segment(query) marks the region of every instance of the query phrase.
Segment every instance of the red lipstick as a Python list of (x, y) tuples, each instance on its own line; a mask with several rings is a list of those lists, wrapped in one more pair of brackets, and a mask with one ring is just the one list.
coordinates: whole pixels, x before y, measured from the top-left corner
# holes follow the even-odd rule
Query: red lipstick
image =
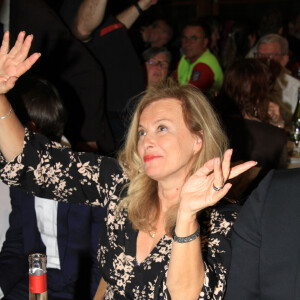
[(144, 162), (148, 162), (154, 159), (159, 158), (159, 156), (151, 155), (148, 155), (144, 156)]

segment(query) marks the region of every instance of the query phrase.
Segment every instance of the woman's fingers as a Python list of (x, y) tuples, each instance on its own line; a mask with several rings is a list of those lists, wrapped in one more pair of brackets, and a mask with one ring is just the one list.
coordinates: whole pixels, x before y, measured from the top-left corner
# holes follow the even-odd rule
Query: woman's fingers
[(18, 66), (17, 73), (17, 77), (19, 77), (31, 68), (34, 63), (38, 60), (41, 55), (40, 53), (34, 53)]
[(28, 55), (31, 45), (33, 39), (33, 35), (28, 35), (24, 41), (21, 45), (21, 46), (18, 51), (16, 55), (16, 60), (19, 62), (23, 62), (26, 58)]
[(194, 175), (201, 176), (205, 175), (206, 176), (211, 173), (214, 169), (214, 159), (210, 159), (212, 160), (207, 161), (203, 166), (196, 171)]
[(228, 179), (231, 179), (237, 176), (253, 167), (257, 165), (257, 162), (253, 161), (249, 161), (242, 164), (240, 164), (236, 166), (231, 169), (230, 174)]
[(233, 150), (231, 149), (227, 149), (229, 150), (225, 151), (223, 161), (221, 166), (220, 158), (215, 158), (214, 171), (213, 189), (216, 191), (220, 191), (223, 187), (229, 176), (231, 160)]
[(5, 32), (0, 50), (0, 93), (5, 93), (13, 87), (18, 77), (19, 77), (31, 68), (33, 64), (37, 61), (40, 56), (40, 53), (35, 53), (27, 58), (31, 45), (33, 37), (34, 36), (30, 35), (25, 38), (25, 32), (23, 31), (19, 33), (16, 43), (13, 48), (9, 52), (9, 32)]
[(222, 188), (223, 190), (224, 182), (224, 178), (222, 169), (221, 164), (220, 158), (215, 158), (214, 161), (214, 172), (213, 189), (216, 191), (220, 191)]
[(16, 56), (22, 47), (24, 42), (25, 34), (26, 34), (25, 31), (21, 31), (18, 35), (17, 39), (13, 48), (10, 50), (9, 55), (12, 57)]
[(231, 183), (227, 183), (221, 188), (223, 189), (218, 190), (218, 191), (213, 188), (212, 206), (213, 205), (217, 203), (217, 202), (226, 196), (226, 195), (229, 191), (232, 186), (232, 184)]
[(227, 179), (228, 179), (230, 171), (231, 161), (233, 150), (234, 149), (229, 149), (225, 151), (223, 160), (222, 165), (222, 170), (225, 183)]

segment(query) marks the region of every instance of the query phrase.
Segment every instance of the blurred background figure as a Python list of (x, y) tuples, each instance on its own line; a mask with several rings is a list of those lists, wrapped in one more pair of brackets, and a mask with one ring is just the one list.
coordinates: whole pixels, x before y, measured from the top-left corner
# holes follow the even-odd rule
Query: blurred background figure
[(221, 63), (224, 70), (229, 66), (235, 61), (245, 57), (249, 51), (255, 44), (256, 40), (256, 36), (255, 32), (249, 25), (242, 22), (234, 22), (224, 44), (224, 48), (221, 55)]
[(289, 16), (288, 27), (287, 37), (289, 45), (289, 54), (290, 58), (289, 62), (288, 67), (291, 71), (293, 76), (298, 78), (299, 80), (300, 78), (300, 13), (298, 9), (295, 13)]
[[(145, 72), (145, 90), (152, 85), (159, 82), (159, 81), (164, 80), (168, 77), (170, 68), (171, 58), (171, 54), (167, 48), (163, 47), (151, 47), (142, 52), (142, 57), (144, 62)], [(126, 129), (130, 125), (130, 121), (133, 113), (140, 99), (141, 94), (129, 100), (123, 115), (123, 119)]]
[[(65, 135), (74, 147), (78, 150), (92, 151), (105, 154), (109, 154), (114, 150), (114, 146), (111, 131), (107, 122), (105, 110), (105, 98), (104, 75), (100, 65), (84, 46), (72, 34), (60, 16), (54, 8), (58, 1), (34, 0), (23, 1), (21, 0), (14, 0), (9, 2), (9, 25), (10, 35), (13, 41), (21, 30), (23, 30), (34, 35), (34, 41), (32, 45), (31, 51), (43, 53), (43, 56), (30, 72), (31, 75), (38, 76), (46, 79), (53, 83), (58, 90), (68, 112), (68, 120), (65, 130)], [(61, 49), (65, 49), (61, 54)]]
[[(107, 0), (95, 0), (80, 0), (77, 11), (73, 17), (72, 22), (70, 26), (75, 37), (82, 41), (89, 51), (91, 52), (103, 69), (105, 80), (105, 101), (108, 120), (112, 130), (116, 147), (115, 152), (121, 147), (127, 129), (124, 124), (122, 116), (129, 100), (142, 92), (144, 88), (143, 67), (140, 59), (133, 46), (127, 31), (140, 15), (142, 11), (149, 9), (152, 5), (156, 4), (157, 0), (140, 0), (135, 4), (130, 6), (115, 16), (107, 9)], [(69, 5), (73, 6), (79, 1), (73, 2), (68, 0)]]
[(275, 61), (281, 65), (281, 71), (276, 80), (274, 88), (274, 92), (276, 92), (276, 101), (279, 105), (281, 110), (282, 115), (287, 126), (291, 121), (291, 119), (296, 107), (298, 96), (298, 89), (300, 86), (300, 81), (292, 76), (291, 76), (290, 72), (286, 67), (288, 63), (289, 59), (289, 47), (287, 39), (277, 34), (268, 34), (260, 38), (257, 44), (257, 48), (256, 57)]
[[(101, 277), (100, 272), (96, 266), (97, 250), (103, 219), (103, 212), (101, 208), (86, 207), (60, 202), (51, 201), (31, 195), (17, 188), (10, 188), (10, 192), (12, 211), (9, 218), (9, 227), (3, 247), (0, 253), (0, 293), (5, 299), (18, 300), (28, 299), (28, 255), (37, 252), (47, 254), (47, 275), (48, 299), (92, 299), (96, 291)], [(63, 132), (66, 121), (66, 111), (56, 89), (47, 81), (39, 78), (21, 77), (14, 88), (8, 95), (15, 112), (24, 125), (33, 131), (43, 134), (55, 142), (62, 142)], [(56, 184), (64, 185), (64, 181)]]
[(151, 47), (161, 47), (167, 45), (172, 38), (173, 36), (173, 30), (170, 24), (164, 19), (156, 19), (150, 24), (141, 28), (141, 33), (142, 39), (146, 48)]
[(275, 9), (271, 8), (262, 16), (259, 26), (259, 35), (262, 36), (273, 33), (280, 35), (282, 35), (284, 30), (284, 25), (282, 13), (279, 9)]
[(211, 16), (205, 16), (200, 18), (200, 21), (207, 25), (210, 31), (210, 35), (208, 45), (208, 47), (212, 54), (218, 58), (218, 59), (220, 63), (220, 44), (219, 46), (220, 36), (221, 26), (219, 21), (217, 17), (215, 16), (209, 15)]
[[(258, 39), (263, 36), (269, 34), (274, 34), (283, 35), (284, 31), (284, 24), (282, 14), (280, 10), (275, 8), (276, 9), (273, 8), (269, 9), (262, 15), (260, 19), (259, 24), (257, 31), (258, 35), (257, 39)], [(251, 58), (255, 57), (257, 50), (257, 44), (255, 44), (249, 51), (246, 57)]]
[(171, 61), (171, 53), (164, 47), (152, 47), (145, 50), (142, 55), (143, 59), (145, 63), (147, 82), (147, 87), (161, 80), (164, 80), (168, 76), (170, 63)]
[(208, 48), (210, 33), (208, 26), (205, 24), (198, 21), (194, 22), (189, 22), (183, 27), (181, 41), (183, 55), (179, 62), (175, 73), (175, 77), (181, 85), (189, 83), (197, 87), (209, 97), (212, 97), (221, 87), (223, 79), (223, 72), (217, 58), (212, 54)]
[(233, 149), (233, 161), (241, 161), (254, 160), (258, 162), (257, 166), (261, 168), (260, 172), (247, 191), (245, 191), (244, 196), (248, 195), (257, 184), (266, 174), (270, 169), (277, 168), (285, 168), (287, 164), (286, 135), (285, 130), (269, 124), (270, 118), (268, 113), (269, 109), (270, 94), (269, 75), (267, 66), (262, 62), (256, 59), (243, 59), (234, 63), (228, 67), (225, 73), (223, 86), (220, 95), (216, 101), (215, 106), (220, 113), (224, 123), (230, 141), (230, 145)]

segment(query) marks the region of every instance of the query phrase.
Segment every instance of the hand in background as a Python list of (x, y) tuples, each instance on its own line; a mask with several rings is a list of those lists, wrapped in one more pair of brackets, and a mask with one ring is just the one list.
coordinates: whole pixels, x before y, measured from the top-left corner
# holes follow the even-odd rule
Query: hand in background
[(269, 103), (268, 109), (268, 113), (270, 117), (270, 124), (271, 124), (278, 127), (283, 128), (284, 128), (285, 124), (283, 119), (282, 118), (280, 113), (280, 109), (279, 105), (271, 101)]
[(157, 0), (140, 0), (139, 2), (138, 0), (138, 4), (144, 12), (146, 10), (148, 9), (152, 6), (156, 4), (159, 1)]

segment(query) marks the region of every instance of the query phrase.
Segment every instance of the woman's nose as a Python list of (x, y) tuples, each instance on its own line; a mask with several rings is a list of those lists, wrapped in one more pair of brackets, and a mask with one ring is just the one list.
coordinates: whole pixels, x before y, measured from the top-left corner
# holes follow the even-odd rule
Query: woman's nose
[(143, 142), (144, 147), (146, 148), (153, 147), (153, 146), (155, 143), (155, 139), (153, 135), (154, 134), (152, 134), (148, 132), (147, 133), (144, 137)]

